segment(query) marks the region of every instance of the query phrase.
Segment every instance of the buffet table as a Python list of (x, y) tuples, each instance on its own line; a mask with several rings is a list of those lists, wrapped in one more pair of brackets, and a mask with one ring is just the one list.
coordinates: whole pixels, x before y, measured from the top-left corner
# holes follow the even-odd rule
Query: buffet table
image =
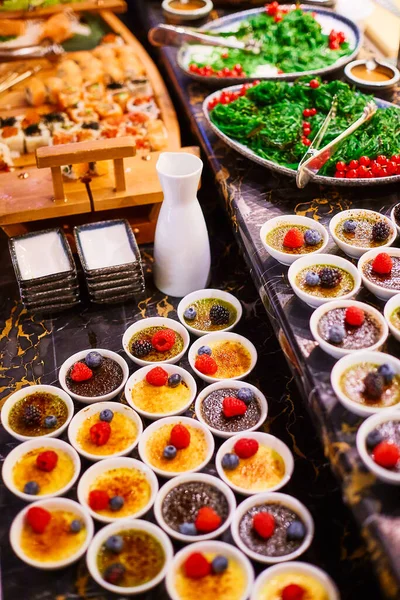
[[(400, 516), (398, 511), (400, 492), (398, 488), (380, 483), (364, 469), (355, 446), (356, 432), (362, 420), (344, 409), (337, 400), (330, 385), (330, 373), (335, 361), (316, 346), (309, 329), (309, 321), (312, 311), (293, 294), (287, 279), (287, 269), (268, 256), (260, 243), (259, 232), (262, 223), (273, 217), (292, 213), (316, 218), (325, 225), (336, 212), (353, 207), (379, 210), (387, 214), (400, 197), (398, 186), (377, 186), (370, 188), (332, 188), (309, 185), (303, 190), (297, 189), (293, 181), (260, 167), (237, 154), (217, 138), (210, 129), (202, 112), (202, 102), (210, 92), (209, 88), (187, 78), (176, 65), (176, 49), (164, 48), (159, 53), (160, 58), (188, 119), (202, 146), (203, 151), (215, 175), (216, 187), (229, 213), (236, 239), (241, 247), (250, 272), (294, 375), (323, 444), (325, 453), (341, 484), (343, 498), (351, 508), (368, 547), (384, 592), (388, 598), (397, 598), (400, 593)], [(158, 3), (154, 2), (143, 11), (149, 28), (164, 20)], [(383, 304), (363, 290), (358, 299), (382, 308)], [(388, 353), (399, 355), (398, 343), (390, 337), (387, 349)], [(388, 99), (395, 102), (400, 100), (400, 90), (398, 87)], [(222, 11), (214, 11), (213, 17), (222, 15)], [(328, 250), (338, 252), (332, 243)]]

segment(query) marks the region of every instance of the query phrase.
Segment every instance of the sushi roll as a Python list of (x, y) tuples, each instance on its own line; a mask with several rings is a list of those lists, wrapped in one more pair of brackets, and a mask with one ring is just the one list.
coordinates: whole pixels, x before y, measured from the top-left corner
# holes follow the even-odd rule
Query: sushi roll
[(85, 105), (83, 101), (79, 102), (77, 107), (67, 109), (67, 113), (71, 120), (77, 123), (89, 122), (98, 121), (99, 117), (97, 113), (92, 107)]
[(11, 152), (19, 155), (24, 154), (24, 135), (19, 122), (16, 119), (13, 125), (9, 125), (3, 126), (0, 132), (0, 142), (6, 144)]
[(13, 164), (9, 147), (5, 144), (4, 143), (0, 143), (0, 172), (5, 172), (9, 171)]
[(30, 125), (23, 130), (25, 137), (25, 147), (27, 153), (34, 153), (36, 149), (40, 147), (49, 145), (51, 137), (50, 131), (43, 125), (39, 123), (35, 123)]
[(123, 112), (120, 106), (115, 102), (101, 102), (103, 103), (98, 103), (95, 109), (98, 114), (100, 118), (115, 117), (122, 116)]
[(66, 114), (61, 112), (51, 112), (43, 115), (43, 123), (48, 127), (50, 131), (54, 131), (54, 129), (60, 126), (65, 126), (69, 120)]
[(77, 141), (77, 127), (75, 124), (73, 127), (65, 128), (59, 127), (53, 131), (50, 143), (50, 145), (60, 145), (64, 144), (73, 143)]
[(47, 95), (46, 88), (42, 80), (37, 77), (33, 77), (28, 80), (28, 83), (25, 88), (25, 94), (27, 102), (32, 106), (39, 106), (45, 103)]
[(96, 121), (92, 121), (94, 122), (89, 122), (83, 123), (77, 132), (77, 141), (82, 141), (95, 140), (100, 138), (101, 130), (100, 123)]
[(151, 150), (156, 151), (165, 149), (167, 145), (168, 138), (168, 134), (164, 124), (160, 119), (155, 119), (147, 121), (147, 138), (150, 144)]
[(119, 63), (116, 59), (110, 60), (103, 62), (104, 76), (105, 80), (109, 82), (111, 81), (116, 82), (120, 82), (124, 81), (125, 77), (124, 72)]
[(64, 110), (68, 108), (76, 108), (79, 104), (81, 100), (82, 96), (80, 89), (71, 86), (66, 88), (60, 92), (58, 98), (58, 102), (60, 106)]
[(82, 84), (82, 76), (81, 69), (76, 62), (70, 59), (68, 59), (61, 62), (57, 70), (57, 77), (63, 79), (66, 84), (73, 86), (80, 87)]
[(118, 90), (111, 94), (111, 102), (113, 103), (117, 103), (121, 108), (123, 112), (126, 112), (127, 108), (127, 104), (131, 98), (131, 94), (126, 91)]
[(52, 16), (46, 21), (42, 25), (39, 37), (39, 42), (49, 39), (58, 44), (60, 44), (66, 40), (74, 36), (71, 25), (71, 21), (68, 17), (66, 13), (60, 12)]
[(98, 59), (102, 62), (104, 67), (105, 62), (112, 60), (113, 62), (116, 58), (116, 56), (115, 49), (109, 45), (102, 45), (97, 47), (92, 51), (92, 55)]
[(57, 104), (59, 99), (60, 92), (64, 89), (65, 85), (64, 81), (58, 77), (50, 77), (45, 80), (44, 84), (46, 91), (46, 95), (47, 99), (50, 104)]
[(142, 98), (136, 98), (129, 100), (127, 104), (126, 109), (129, 113), (140, 112), (145, 114), (151, 119), (158, 119), (160, 112), (153, 98), (144, 97)]
[(117, 49), (117, 54), (119, 61), (121, 67), (126, 75), (126, 76), (135, 77), (137, 78), (145, 75), (145, 70), (142, 64), (131, 47), (127, 46), (123, 46)]
[(153, 90), (149, 81), (145, 77), (140, 79), (131, 79), (127, 82), (127, 86), (131, 93), (135, 98), (145, 97), (149, 97), (153, 96)]

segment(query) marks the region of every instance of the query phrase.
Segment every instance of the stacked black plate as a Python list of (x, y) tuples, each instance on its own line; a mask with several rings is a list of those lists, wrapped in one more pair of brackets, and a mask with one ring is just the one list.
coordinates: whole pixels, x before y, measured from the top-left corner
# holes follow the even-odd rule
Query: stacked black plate
[(64, 310), (72, 307), (79, 303), (79, 292), (76, 268), (69, 244), (63, 231), (59, 227), (26, 234), (10, 238), (9, 247), (13, 265), (18, 283), (22, 302), (25, 308), (31, 312), (52, 312)]
[(145, 284), (140, 252), (134, 235), (128, 221), (122, 219), (99, 222), (75, 227), (74, 232), (78, 254), (82, 265), (91, 301), (97, 303), (116, 303), (131, 299), (140, 300), (145, 290)]

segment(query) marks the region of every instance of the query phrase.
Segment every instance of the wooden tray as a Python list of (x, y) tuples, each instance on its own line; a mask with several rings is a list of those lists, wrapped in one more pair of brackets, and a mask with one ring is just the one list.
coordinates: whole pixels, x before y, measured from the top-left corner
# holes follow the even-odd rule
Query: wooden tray
[(7, 19), (18, 18), (29, 19), (51, 15), (63, 11), (67, 9), (71, 9), (75, 12), (91, 11), (96, 12), (107, 10), (112, 10), (119, 13), (127, 11), (127, 5), (125, 0), (86, 0), (81, 2), (70, 2), (66, 4), (60, 4), (44, 8), (38, 8), (27, 11), (27, 10), (10, 11), (0, 10), (0, 19)]

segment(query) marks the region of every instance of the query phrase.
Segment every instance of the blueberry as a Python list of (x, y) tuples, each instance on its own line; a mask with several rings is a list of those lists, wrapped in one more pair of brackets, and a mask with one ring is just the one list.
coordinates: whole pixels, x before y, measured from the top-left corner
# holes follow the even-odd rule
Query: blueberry
[(376, 429), (368, 433), (367, 437), (366, 438), (366, 445), (368, 449), (373, 450), (382, 440), (383, 442), (383, 437), (380, 432)]
[(107, 539), (105, 543), (105, 548), (108, 550), (117, 554), (121, 552), (124, 546), (124, 541), (121, 535), (113, 535), (108, 538)]
[(237, 468), (239, 464), (239, 459), (237, 455), (232, 453), (226, 453), (223, 457), (221, 463), (223, 468), (229, 470), (233, 470)]
[(318, 274), (313, 271), (310, 271), (306, 273), (305, 281), (308, 286), (314, 287), (320, 284), (320, 278)]
[(305, 243), (310, 246), (314, 246), (320, 243), (322, 238), (320, 232), (314, 229), (309, 229), (305, 231), (304, 237)]
[(174, 388), (178, 386), (181, 382), (182, 381), (182, 377), (178, 374), (172, 374), (168, 379), (168, 386)]
[(356, 221), (349, 219), (351, 220), (346, 220), (343, 224), (343, 230), (347, 233), (354, 233), (356, 229), (357, 225)]
[(91, 351), (86, 355), (85, 360), (86, 365), (90, 368), (98, 368), (102, 364), (103, 358), (101, 354), (97, 352), (93, 351)]
[(195, 308), (193, 307), (188, 307), (184, 312), (184, 318), (188, 320), (193, 320), (196, 318), (197, 314), (197, 312)]
[(109, 501), (109, 505), (112, 511), (118, 511), (123, 507), (124, 503), (125, 502), (123, 497), (116, 495), (118, 496), (113, 496)]
[(191, 523), (185, 522), (179, 525), (179, 532), (184, 535), (186, 535), (193, 536), (197, 534), (197, 529), (194, 523)]
[(57, 417), (52, 415), (48, 415), (50, 416), (46, 416), (44, 422), (44, 427), (47, 428), (55, 428), (57, 425)]
[(213, 573), (218, 574), (224, 572), (228, 567), (228, 561), (226, 557), (221, 555), (217, 555), (212, 561), (211, 565)]
[(304, 539), (306, 535), (306, 528), (304, 524), (300, 521), (295, 520), (291, 522), (286, 531), (286, 536), (289, 541), (300, 541)]
[(378, 368), (378, 373), (383, 376), (384, 380), (387, 385), (391, 383), (395, 375), (395, 373), (393, 369), (389, 364), (386, 363), (381, 365)]
[(114, 414), (112, 410), (108, 409), (105, 409), (101, 411), (100, 416), (100, 420), (106, 422), (111, 422), (114, 416)]
[(163, 453), (163, 457), (170, 460), (176, 457), (177, 451), (176, 447), (172, 445), (169, 445), (165, 447)]
[(79, 519), (75, 519), (71, 522), (70, 527), (70, 531), (73, 533), (78, 533), (81, 531), (82, 527), (82, 523)]
[(198, 350), (197, 354), (199, 355), (208, 354), (206, 355), (211, 355), (212, 353), (212, 351), (210, 347), (206, 346), (201, 346)]
[(244, 402), (247, 405), (251, 404), (250, 403), (254, 398), (254, 394), (250, 388), (240, 388), (237, 393), (237, 398)]
[(125, 573), (126, 569), (124, 565), (120, 563), (113, 563), (107, 567), (103, 574), (104, 579), (108, 582), (112, 584), (117, 585), (122, 579)]
[(37, 495), (39, 491), (39, 486), (37, 482), (33, 481), (30, 481), (25, 484), (24, 489), (23, 488), (24, 493), (32, 495)]
[(334, 325), (329, 329), (328, 336), (328, 342), (332, 343), (333, 344), (340, 344), (343, 340), (346, 334), (344, 327), (340, 325)]

